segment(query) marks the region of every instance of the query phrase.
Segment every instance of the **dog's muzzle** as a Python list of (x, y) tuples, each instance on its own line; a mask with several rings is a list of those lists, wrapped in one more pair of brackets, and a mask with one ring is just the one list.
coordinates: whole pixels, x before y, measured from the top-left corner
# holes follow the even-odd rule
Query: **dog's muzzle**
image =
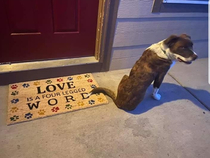
[(193, 61), (197, 59), (198, 58), (197, 54), (193, 54), (192, 58), (193, 60)]

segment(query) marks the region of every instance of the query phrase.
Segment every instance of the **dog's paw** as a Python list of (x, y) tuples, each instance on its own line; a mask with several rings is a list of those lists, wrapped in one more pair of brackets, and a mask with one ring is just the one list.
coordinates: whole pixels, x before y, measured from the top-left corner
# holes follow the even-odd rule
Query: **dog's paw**
[(156, 100), (160, 100), (161, 99), (161, 95), (159, 94), (152, 94), (152, 97)]

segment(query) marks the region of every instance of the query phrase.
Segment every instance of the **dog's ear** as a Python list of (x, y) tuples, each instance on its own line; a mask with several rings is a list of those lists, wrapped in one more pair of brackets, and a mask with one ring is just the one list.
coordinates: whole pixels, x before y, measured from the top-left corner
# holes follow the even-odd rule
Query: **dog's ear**
[(189, 35), (185, 34), (181, 34), (180, 37), (188, 39), (192, 39), (191, 38)]
[(164, 44), (168, 46), (170, 48), (175, 44), (180, 37), (176, 35), (172, 35), (169, 37), (165, 40), (164, 39)]

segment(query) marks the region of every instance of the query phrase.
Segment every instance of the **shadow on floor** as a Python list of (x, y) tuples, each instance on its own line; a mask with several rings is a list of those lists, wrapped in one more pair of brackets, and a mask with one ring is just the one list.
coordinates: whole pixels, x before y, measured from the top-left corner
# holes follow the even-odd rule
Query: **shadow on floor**
[[(131, 111), (127, 111), (128, 113), (135, 114), (141, 114), (146, 112), (150, 110), (155, 107), (159, 106), (167, 102), (169, 102), (181, 100), (183, 99), (188, 100), (192, 102), (197, 106), (206, 111), (208, 111), (205, 107), (205, 106), (200, 103), (197, 99), (192, 96), (188, 96), (191, 95), (191, 94), (187, 95), (182, 91), (180, 91), (180, 86), (175, 84), (167, 83), (163, 83), (160, 88), (160, 93), (162, 97), (160, 101), (154, 100), (151, 96), (153, 87), (151, 85), (147, 90), (147, 92), (143, 101), (139, 104), (135, 110)], [(203, 98), (210, 98), (210, 94), (208, 91), (204, 90), (200, 90), (194, 89), (188, 87), (184, 87), (187, 88), (190, 92), (202, 94)], [(210, 107), (209, 105), (208, 107)], [(185, 90), (186, 92), (186, 89)]]

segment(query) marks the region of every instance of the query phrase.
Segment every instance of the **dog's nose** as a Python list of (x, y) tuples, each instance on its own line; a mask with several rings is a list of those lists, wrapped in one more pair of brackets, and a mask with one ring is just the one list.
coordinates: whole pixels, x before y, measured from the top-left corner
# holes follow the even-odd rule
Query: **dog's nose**
[(195, 54), (194, 53), (192, 57), (193, 59), (194, 60), (195, 60), (199, 57)]

